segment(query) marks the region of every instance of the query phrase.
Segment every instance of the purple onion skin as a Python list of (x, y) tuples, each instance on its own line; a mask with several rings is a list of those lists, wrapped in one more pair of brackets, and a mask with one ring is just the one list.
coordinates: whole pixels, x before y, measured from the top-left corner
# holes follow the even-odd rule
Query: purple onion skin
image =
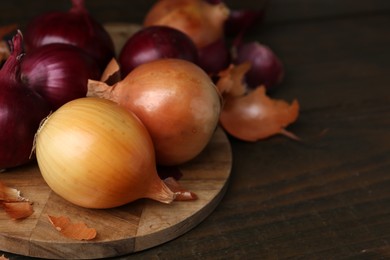
[(96, 62), (87, 54), (76, 46), (58, 43), (54, 43), (41, 46), (27, 53), (24, 57), (21, 63), (21, 78), (24, 84), (29, 88), (40, 94), (50, 105), (54, 111), (64, 104), (74, 99), (86, 96), (88, 79), (99, 79), (100, 75), (100, 71)]
[(223, 70), (227, 68), (231, 62), (231, 57), (230, 52), (223, 38), (222, 38), (198, 50), (199, 60), (198, 65), (210, 75), (214, 75)]
[(69, 12), (63, 12), (53, 11), (38, 16), (29, 23), (24, 34), (25, 43), (27, 52), (43, 45), (54, 43), (64, 43), (76, 46), (84, 50), (95, 59), (96, 59), (102, 72), (108, 63), (115, 55), (115, 51), (113, 42), (110, 36), (103, 26), (91, 17), (85, 8), (84, 9), (83, 1), (74, 1), (74, 6)]
[(42, 120), (50, 113), (50, 108), (44, 99), (39, 95), (33, 91), (23, 86), (19, 76), (20, 65), (19, 60), (21, 56), (21, 34), (15, 37), (15, 48), (14, 52), (8, 59), (0, 71), (0, 163), (0, 169), (7, 169), (23, 165), (31, 161), (33, 157), (29, 158), (32, 151), (35, 133), (36, 133)]
[(118, 61), (120, 65), (122, 78), (124, 77), (136, 67), (144, 63), (159, 59), (168, 58), (174, 58), (183, 59), (197, 64), (198, 58), (197, 48), (191, 39), (184, 33), (176, 29), (165, 26), (150, 26), (142, 29), (129, 38), (120, 52)]
[(283, 80), (284, 74), (284, 68), (282, 63), (278, 57), (274, 53), (270, 48), (264, 45), (257, 42), (251, 42), (240, 45), (237, 49), (237, 56), (235, 60), (235, 64), (240, 64), (246, 62), (250, 62), (252, 65), (250, 69), (245, 76), (245, 78), (248, 88), (255, 88), (261, 85), (264, 85), (268, 91), (274, 90), (279, 83)]

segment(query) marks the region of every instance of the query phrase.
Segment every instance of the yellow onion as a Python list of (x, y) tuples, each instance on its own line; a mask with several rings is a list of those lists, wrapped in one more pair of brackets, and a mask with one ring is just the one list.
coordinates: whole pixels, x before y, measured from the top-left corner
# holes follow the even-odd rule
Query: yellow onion
[(212, 4), (203, 0), (158, 0), (151, 8), (148, 12), (144, 20), (144, 26), (161, 25), (172, 27), (187, 34), (199, 49), (213, 43), (220, 39), (224, 36), (224, 26), (229, 16), (230, 11), (228, 7), (222, 2), (216, 4)]
[(189, 161), (198, 155), (205, 147), (211, 138), (218, 123), (221, 107), (221, 102), (219, 92), (209, 76), (199, 67), (193, 63), (180, 59), (160, 59), (140, 65), (133, 70), (121, 81), (111, 86), (103, 82), (89, 80), (87, 96), (95, 96), (109, 99), (134, 112), (148, 130), (154, 143), (157, 163), (163, 165), (176, 165)]
[(126, 204), (141, 198), (148, 198), (166, 203), (172, 202), (175, 195), (163, 182), (158, 176), (156, 168), (154, 148), (149, 134), (140, 120), (133, 114), (111, 101), (97, 98), (81, 98), (66, 103), (47, 118), (42, 124), (36, 135), (36, 152), (39, 168), (44, 179), (52, 190), (63, 198), (76, 205), (88, 208), (110, 208)]

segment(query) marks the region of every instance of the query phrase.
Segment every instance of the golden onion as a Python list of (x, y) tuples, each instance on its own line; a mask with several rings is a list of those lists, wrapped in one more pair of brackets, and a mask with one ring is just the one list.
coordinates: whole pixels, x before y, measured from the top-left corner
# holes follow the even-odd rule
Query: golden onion
[(154, 148), (149, 134), (141, 121), (132, 113), (124, 109), (111, 101), (98, 98), (81, 98), (69, 102), (58, 109), (44, 121), (36, 135), (36, 154), (39, 168), (44, 179), (53, 191), (73, 204), (88, 208), (110, 208), (126, 204), (141, 198), (149, 198), (166, 203), (173, 202), (174, 194), (158, 176), (156, 168)]
[(167, 58), (148, 62), (138, 66), (133, 70), (122, 80), (111, 86), (104, 82), (89, 80), (87, 95), (111, 100), (131, 111), (141, 120), (147, 129), (153, 141), (156, 154), (156, 162), (161, 165), (177, 165), (190, 161), (201, 153), (210, 141), (218, 124), (222, 105), (219, 93), (211, 78), (198, 66), (186, 60)]

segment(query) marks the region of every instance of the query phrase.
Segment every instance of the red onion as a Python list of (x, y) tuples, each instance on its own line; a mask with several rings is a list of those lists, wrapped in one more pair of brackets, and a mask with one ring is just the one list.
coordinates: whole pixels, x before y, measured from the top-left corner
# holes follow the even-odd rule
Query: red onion
[(20, 60), (22, 57), (22, 35), (18, 33), (13, 40), (11, 57), (9, 57), (0, 71), (0, 163), (0, 169), (12, 168), (26, 163), (30, 161), (30, 155), (32, 150), (34, 137), (37, 130), (42, 119), (46, 117), (50, 112), (49, 107), (43, 98), (33, 91), (23, 86), (19, 76), (20, 68)]
[(201, 48), (199, 48), (198, 52), (199, 56), (199, 60), (198, 65), (208, 73), (211, 75), (215, 75), (222, 70), (228, 67), (231, 61), (230, 51), (224, 39), (220, 37), (220, 39), (211, 44)]
[(106, 64), (115, 56), (113, 41), (108, 33), (100, 23), (93, 19), (84, 6), (84, 0), (72, 0), (73, 7), (67, 12), (52, 11), (41, 15), (32, 20), (28, 25), (25, 34), (25, 42), (27, 51), (49, 43), (65, 43), (77, 46), (83, 49), (98, 61), (101, 71), (105, 68)]
[(271, 90), (282, 81), (284, 74), (284, 70), (283, 65), (280, 60), (275, 54), (269, 47), (264, 45), (257, 42), (250, 42), (240, 45), (237, 49), (237, 56), (235, 62), (236, 64), (240, 64), (246, 62), (251, 62), (251, 67), (245, 76), (246, 82), (249, 88), (255, 88), (263, 84), (269, 92)]
[(27, 53), (21, 63), (21, 78), (25, 85), (38, 93), (48, 101), (54, 111), (64, 104), (74, 99), (86, 96), (88, 79), (98, 79), (100, 76), (99, 69), (96, 62), (87, 54), (79, 48), (71, 45), (58, 43), (54, 43), (41, 46)]
[(172, 27), (164, 26), (150, 26), (142, 29), (129, 38), (122, 49), (119, 58), (119, 62), (121, 69), (122, 76), (124, 77), (138, 65), (155, 60), (165, 58), (174, 58), (183, 59), (195, 63), (198, 61), (198, 55), (196, 46), (188, 36), (182, 32)]
[(225, 34), (229, 36), (236, 36), (236, 35), (241, 33), (241, 34), (245, 33), (248, 29), (252, 28), (255, 24), (259, 23), (264, 17), (265, 13), (265, 9), (253, 10), (242, 9), (240, 10), (231, 10), (229, 14), (229, 16), (225, 23)]

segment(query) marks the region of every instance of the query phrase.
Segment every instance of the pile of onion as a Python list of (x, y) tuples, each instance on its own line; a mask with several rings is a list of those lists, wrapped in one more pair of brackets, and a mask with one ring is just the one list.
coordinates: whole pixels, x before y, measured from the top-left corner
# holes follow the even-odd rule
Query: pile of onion
[(176, 165), (189, 161), (198, 155), (206, 146), (210, 140), (217, 126), (221, 110), (221, 101), (219, 92), (209, 76), (199, 67), (193, 63), (182, 59), (160, 59), (140, 65), (133, 70), (122, 80), (111, 86), (103, 82), (90, 80), (88, 88), (88, 96), (94, 96), (112, 100), (136, 114), (147, 128), (152, 138), (156, 152), (157, 163), (163, 165)]
[(23, 57), (22, 38), (21, 32), (14, 36), (11, 46), (11, 54), (6, 61), (0, 71), (0, 164), (0, 170), (19, 166), (25, 164), (31, 160), (30, 156), (33, 144), (34, 136), (42, 119), (46, 117), (50, 112), (50, 108), (46, 101), (39, 95), (30, 89), (24, 86), (20, 78), (20, 62)]
[(251, 62), (251, 67), (244, 79), (248, 85), (248, 87), (253, 89), (261, 85), (265, 85), (267, 91), (275, 88), (282, 81), (284, 74), (284, 70), (281, 61), (269, 47), (254, 41), (248, 43), (244, 42), (244, 37), (247, 32), (264, 17), (265, 5), (256, 10), (238, 10), (230, 9), (222, 0), (160, 0), (151, 7), (144, 20), (144, 26), (162, 25), (172, 27), (177, 29), (188, 35), (194, 42), (198, 50), (198, 65), (204, 69), (207, 73), (213, 76), (217, 75), (221, 71), (227, 69), (231, 63), (238, 65), (247, 62)]
[(99, 98), (81, 98), (66, 103), (47, 118), (37, 132), (36, 143), (36, 154), (39, 167), (43, 177), (49, 186), (56, 193), (73, 204), (88, 208), (110, 208), (120, 206), (141, 198), (148, 198), (165, 203), (170, 203), (175, 199), (175, 195), (158, 176), (156, 168), (154, 147), (148, 131), (140, 120), (131, 112), (111, 101)]
[[(22, 36), (20, 32), (13, 39), (10, 53), (4, 52), (0, 59), (0, 63), (5, 62), (0, 72), (0, 170), (30, 163), (34, 144), (39, 169), (46, 182), (53, 191), (71, 203), (83, 207), (100, 209), (117, 207), (142, 198), (148, 198), (166, 203), (197, 198), (193, 193), (186, 196), (180, 192), (176, 183), (166, 182), (159, 177), (156, 167), (178, 165), (188, 162), (200, 154), (209, 142), (219, 124), (231, 135), (244, 141), (256, 141), (279, 133), (299, 141), (300, 139), (285, 128), (297, 119), (299, 114), (299, 104), (296, 99), (290, 104), (284, 101), (270, 99), (266, 93), (280, 83), (284, 75), (283, 64), (270, 48), (257, 42), (246, 43), (242, 41), (246, 31), (262, 13), (249, 11), (233, 12), (220, 0), (159, 0), (148, 12), (144, 21), (144, 28), (130, 38), (120, 52), (117, 70), (122, 72), (122, 78), (117, 78), (115, 82), (107, 80), (111, 74), (107, 72), (107, 65), (115, 56), (114, 44), (102, 25), (93, 19), (84, 7), (84, 0), (72, 0), (73, 7), (67, 12), (50, 12), (39, 16), (29, 23), (25, 35), (25, 46), (28, 53), (23, 52)], [(236, 35), (230, 47), (225, 37), (231, 32)], [(238, 23), (243, 28), (237, 29)]]
[(84, 0), (72, 0), (72, 8), (67, 12), (53, 11), (42, 14), (30, 21), (24, 33), (27, 52), (40, 46), (52, 43), (64, 43), (76, 46), (84, 50), (95, 59), (98, 64), (102, 72), (107, 64), (115, 55), (114, 45), (110, 36), (103, 26), (90, 15), (85, 7)]
[(224, 26), (229, 16), (230, 9), (222, 2), (214, 4), (208, 2), (204, 0), (160, 0), (153, 5), (146, 15), (143, 24), (146, 27), (158, 25), (168, 26), (183, 32), (192, 39), (198, 50), (199, 60), (199, 64), (208, 74), (215, 74), (220, 70), (225, 68), (229, 65), (230, 59), (229, 49), (224, 38)]

